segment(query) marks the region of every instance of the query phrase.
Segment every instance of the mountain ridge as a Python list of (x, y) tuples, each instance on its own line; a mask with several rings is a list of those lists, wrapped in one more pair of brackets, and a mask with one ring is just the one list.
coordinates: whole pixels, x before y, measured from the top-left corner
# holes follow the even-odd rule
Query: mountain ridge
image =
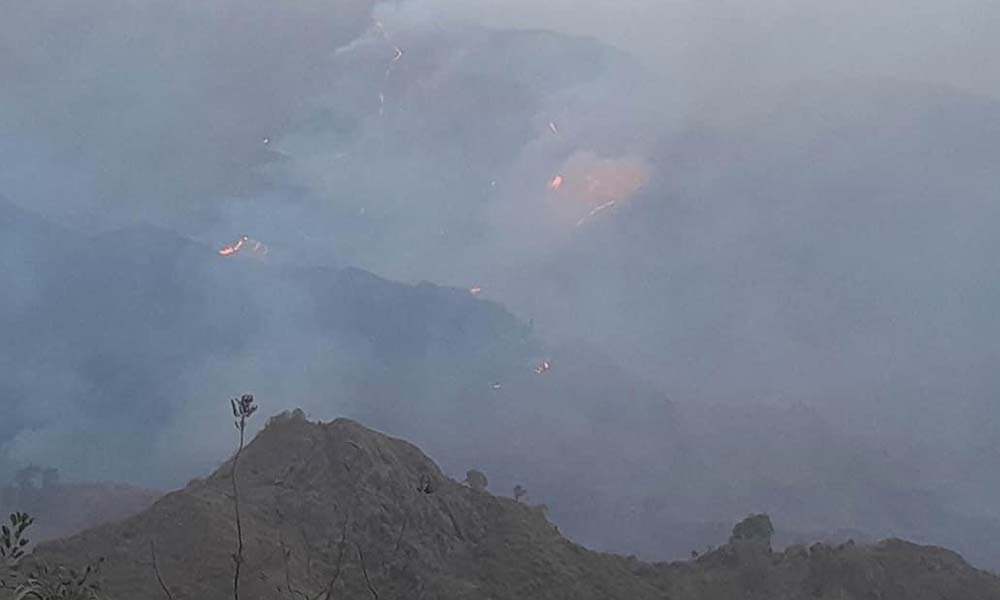
[[(592, 552), (565, 538), (545, 518), (544, 509), (468, 487), (448, 478), (418, 447), (345, 419), (313, 424), (299, 411), (276, 415), (242, 453), (237, 474), (247, 560), (240, 586), (246, 598), (334, 593), (329, 597), (534, 599), (563, 598), (780, 598), (883, 598), (887, 600), (955, 597), (986, 600), (1000, 597), (1000, 578), (971, 568), (957, 553), (891, 539), (872, 546), (793, 546), (778, 554), (765, 547), (732, 542), (690, 562), (644, 563), (633, 558)], [(103, 555), (108, 598), (152, 599), (161, 596), (149, 558), (151, 546), (158, 555), (158, 568), (175, 598), (221, 599), (231, 595), (233, 549), (237, 540), (232, 518), (231, 459), (209, 476), (165, 496), (139, 515), (62, 540), (40, 544), (29, 559), (74, 564)]]

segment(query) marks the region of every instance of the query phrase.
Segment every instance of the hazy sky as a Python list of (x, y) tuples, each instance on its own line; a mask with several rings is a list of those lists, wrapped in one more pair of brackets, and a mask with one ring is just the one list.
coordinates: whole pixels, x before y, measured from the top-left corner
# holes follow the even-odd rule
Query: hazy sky
[(440, 23), (445, 17), (500, 26), (543, 28), (592, 36), (635, 54), (657, 75), (694, 87), (695, 94), (769, 85), (792, 80), (876, 76), (944, 83), (992, 95), (1000, 94), (1000, 75), (990, 59), (997, 51), (996, 31), (1000, 24), (1000, 7), (982, 0), (962, 0), (950, 3), (893, 0), (876, 4), (855, 0), (834, 3), (813, 1), (663, 0), (589, 1), (585, 3), (562, 0), (535, 2), (518, 0), (465, 2), (453, 0), (414, 0), (383, 11), (404, 21)]
[[(1000, 435), (996, 406), (1000, 295), (997, 234), (1000, 143), (1000, 7), (992, 2), (652, 2), (403, 0), (378, 6), (366, 0), (267, 3), (257, 0), (0, 2), (0, 196), (70, 229), (64, 236), (13, 217), (0, 244), (5, 289), (0, 316), (27, 346), (7, 345), (0, 356), (16, 418), (0, 425), (0, 443), (14, 462), (58, 462), (94, 477), (177, 483), (224, 456), (229, 440), (213, 436), (207, 398), (239, 393), (246, 380), (285, 408), (300, 403), (326, 419), (346, 411), (399, 425), (458, 469), (465, 451), (511, 482), (526, 457), (594, 452), (615, 475), (594, 480), (608, 506), (683, 506), (693, 522), (799, 494), (839, 486), (860, 498), (885, 461), (897, 461), (892, 486), (932, 488), (946, 497), (936, 509), (1000, 518), (986, 498), (1000, 490), (1000, 476), (986, 468)], [(360, 288), (353, 302), (331, 303), (337, 289), (312, 289), (332, 274), (301, 276), (300, 268), (357, 266), (395, 280), (483, 288), (482, 298), (500, 302), (540, 337), (529, 356), (498, 334), (519, 329), (492, 313), (420, 288)], [(660, 456), (673, 441), (639, 417), (653, 404), (665, 419), (668, 398), (700, 419), (705, 445), (675, 476), (701, 493), (723, 484), (695, 477), (748, 477), (726, 502), (703, 507), (697, 497), (668, 498)], [(263, 274), (235, 276), (216, 262), (215, 249), (246, 233), (271, 247)], [(540, 346), (565, 356), (577, 375), (535, 388), (530, 369)], [(504, 386), (521, 394), (506, 405), (483, 393), (503, 369), (530, 374)], [(338, 323), (381, 301), (388, 301), (384, 333), (370, 313), (358, 331)], [(474, 353), (479, 340), (497, 356), (476, 357), (469, 376), (438, 370)], [(87, 455), (78, 444), (95, 430), (125, 433)], [(762, 442), (780, 434), (804, 461), (783, 471), (784, 449)], [(848, 524), (877, 524), (883, 513), (859, 501)], [(624, 473), (649, 475), (650, 486), (616, 497)], [(629, 457), (620, 464), (588, 445), (595, 436)], [(142, 427), (153, 427), (156, 449), (143, 462), (130, 459), (150, 438)], [(565, 475), (576, 486), (588, 464), (581, 458)], [(511, 430), (525, 432), (517, 453), (506, 447)], [(728, 424), (709, 405), (739, 408)], [(738, 466), (730, 463), (740, 446), (756, 448)], [(379, 358), (380, 343), (399, 348), (394, 360)], [(475, 430), (504, 417), (506, 430)], [(136, 324), (136, 335), (104, 323)], [(420, 405), (399, 404), (411, 388)], [(786, 416), (788, 405), (814, 410)], [(587, 533), (604, 542), (610, 528)]]

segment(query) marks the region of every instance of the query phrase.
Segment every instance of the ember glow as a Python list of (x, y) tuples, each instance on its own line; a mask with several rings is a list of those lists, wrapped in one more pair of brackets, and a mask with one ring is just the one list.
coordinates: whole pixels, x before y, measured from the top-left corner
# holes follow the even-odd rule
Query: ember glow
[(554, 191), (558, 190), (562, 187), (564, 180), (561, 175), (557, 175), (550, 181), (549, 188)]
[(249, 238), (249, 236), (243, 235), (234, 243), (221, 248), (218, 252), (219, 255), (225, 257), (236, 255), (244, 250), (248, 250), (257, 255), (264, 255), (268, 253), (269, 249), (266, 245), (259, 241)]
[(564, 224), (574, 224), (579, 227), (602, 213), (617, 210), (638, 192), (649, 181), (649, 170), (645, 161), (637, 157), (604, 158), (589, 152), (578, 152), (570, 157), (559, 167), (560, 175), (550, 183), (550, 190), (559, 190), (560, 200), (552, 210)]
[(247, 236), (242, 236), (238, 241), (233, 244), (224, 247), (217, 252), (221, 256), (230, 256), (239, 253), (243, 248), (245, 244), (249, 239)]

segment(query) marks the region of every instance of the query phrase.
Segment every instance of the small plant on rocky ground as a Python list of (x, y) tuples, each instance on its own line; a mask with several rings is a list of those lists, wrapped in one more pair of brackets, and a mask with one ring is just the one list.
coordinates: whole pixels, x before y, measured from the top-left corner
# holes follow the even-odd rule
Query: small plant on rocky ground
[(14, 512), (9, 517), (10, 525), (5, 524), (0, 527), (0, 594), (5, 594), (14, 600), (100, 600), (100, 586), (97, 578), (100, 565), (103, 559), (81, 571), (60, 566), (55, 567), (39, 562), (26, 572), (22, 570), (21, 559), (30, 540), (24, 535), (35, 520), (26, 513)]
[(41, 563), (27, 574), (24, 582), (18, 586), (14, 594), (14, 600), (100, 600), (100, 586), (97, 580), (100, 563), (93, 565), (88, 565), (84, 571), (79, 571), (61, 566), (53, 567)]
[(527, 490), (519, 484), (514, 486), (513, 495), (514, 499), (519, 502), (527, 494)]
[(19, 562), (29, 541), (24, 535), (28, 527), (33, 523), (33, 519), (25, 513), (16, 512), (9, 515), (10, 525), (4, 524), (0, 530), (0, 590), (7, 591), (16, 589), (20, 582)]

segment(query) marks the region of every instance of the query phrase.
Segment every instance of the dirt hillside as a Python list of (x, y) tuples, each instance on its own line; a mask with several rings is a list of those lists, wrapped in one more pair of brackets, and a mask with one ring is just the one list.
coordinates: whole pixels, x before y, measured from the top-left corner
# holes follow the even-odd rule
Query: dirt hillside
[[(795, 546), (779, 554), (759, 545), (726, 545), (691, 562), (650, 564), (630, 558), (591, 552), (564, 538), (538, 508), (470, 488), (446, 477), (417, 447), (343, 419), (327, 423), (310, 423), (298, 412), (274, 417), (241, 455), (238, 472), (245, 559), (240, 582), (241, 599), (285, 598), (542, 599), (785, 599), (816, 598), (905, 600), (938, 599), (1000, 599), (1000, 578), (971, 568), (954, 552), (892, 540), (872, 546)], [(233, 597), (233, 554), (236, 544), (230, 460), (209, 477), (167, 495), (139, 515), (65, 539), (40, 545), (32, 558), (73, 565), (104, 556), (104, 588), (109, 599), (140, 600), (164, 599), (153, 568), (152, 547), (163, 579), (175, 600), (220, 600)]]

